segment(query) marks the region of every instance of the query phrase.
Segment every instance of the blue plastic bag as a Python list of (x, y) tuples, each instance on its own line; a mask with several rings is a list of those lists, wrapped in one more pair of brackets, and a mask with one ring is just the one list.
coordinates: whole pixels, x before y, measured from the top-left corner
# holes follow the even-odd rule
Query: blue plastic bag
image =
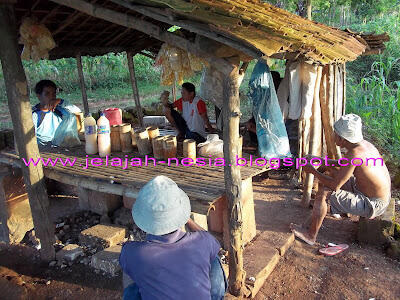
[(271, 74), (268, 65), (264, 62), (260, 60), (255, 66), (249, 83), (249, 96), (253, 103), (253, 113), (256, 123), (256, 130), (258, 141), (258, 147), (260, 156), (267, 159), (278, 158), (291, 157), (289, 142), (282, 114), (280, 108)]
[(62, 121), (57, 128), (55, 132), (53, 137), (52, 144), (61, 147), (73, 147), (81, 145), (80, 139), (79, 138), (77, 129), (76, 116), (67, 109), (63, 108), (64, 111), (62, 117)]

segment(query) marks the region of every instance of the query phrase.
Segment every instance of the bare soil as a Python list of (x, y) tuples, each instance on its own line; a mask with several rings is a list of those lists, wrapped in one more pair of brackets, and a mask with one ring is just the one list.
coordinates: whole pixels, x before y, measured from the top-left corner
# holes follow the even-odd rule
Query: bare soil
[[(356, 244), (357, 219), (347, 219), (338, 220), (327, 216), (318, 239), (319, 244), (325, 244), (329, 242), (349, 244), (350, 248), (343, 253), (333, 257), (324, 257), (318, 254), (319, 245), (315, 246), (309, 246), (297, 240), (272, 273), (256, 297), (257, 300), (266, 299), (400, 299), (400, 263), (385, 256), (383, 249), (376, 247)], [(49, 266), (40, 262), (37, 250), (27, 246), (17, 245), (9, 246), (0, 243), (0, 299), (121, 299), (122, 295), (121, 276), (111, 277), (98, 274), (91, 268), (82, 264), (77, 264), (63, 269)], [(277, 185), (277, 181), (268, 180), (263, 182), (254, 182), (254, 198), (259, 200), (267, 198), (271, 201), (271, 193), (266, 193), (267, 187)], [(60, 217), (60, 210), (68, 214), (76, 210), (76, 203), (72, 203), (65, 199), (61, 199), (56, 209), (51, 210), (54, 219)], [(278, 187), (276, 197), (282, 197)], [(293, 193), (300, 195), (299, 190)]]

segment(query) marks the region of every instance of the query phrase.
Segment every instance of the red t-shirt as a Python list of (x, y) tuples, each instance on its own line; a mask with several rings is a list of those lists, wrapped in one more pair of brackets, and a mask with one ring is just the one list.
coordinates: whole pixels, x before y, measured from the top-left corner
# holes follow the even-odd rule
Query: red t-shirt
[[(202, 114), (207, 112), (206, 105), (204, 101), (203, 100), (199, 100), (197, 104), (197, 106), (199, 114)], [(183, 105), (182, 103), (183, 99), (181, 98), (177, 100), (173, 103), (173, 106), (177, 108), (178, 110), (182, 112), (183, 110)]]

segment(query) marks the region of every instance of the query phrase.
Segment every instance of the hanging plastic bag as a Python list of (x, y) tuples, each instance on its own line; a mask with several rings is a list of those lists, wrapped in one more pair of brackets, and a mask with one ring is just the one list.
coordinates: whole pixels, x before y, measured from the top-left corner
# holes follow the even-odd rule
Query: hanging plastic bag
[(78, 135), (77, 124), (75, 115), (71, 113), (66, 109), (64, 110), (68, 113), (63, 114), (62, 121), (57, 128), (52, 141), (52, 144), (57, 146), (66, 148), (75, 147), (81, 145), (81, 143)]
[(252, 100), (253, 104), (253, 115), (256, 121), (256, 129), (258, 141), (258, 145), (260, 156), (267, 159), (274, 158), (282, 158), (291, 156), (288, 137), (279, 105), (275, 90), (273, 87), (273, 80), (268, 66), (264, 61), (259, 61), (254, 68), (249, 84), (249, 96)]

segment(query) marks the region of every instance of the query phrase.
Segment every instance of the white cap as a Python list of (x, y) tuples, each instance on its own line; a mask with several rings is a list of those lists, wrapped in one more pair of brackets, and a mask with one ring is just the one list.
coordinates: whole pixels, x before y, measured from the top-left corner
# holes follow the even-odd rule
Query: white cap
[(357, 143), (362, 141), (363, 139), (362, 128), (362, 122), (361, 118), (357, 115), (353, 114), (349, 114), (341, 116), (341, 118), (334, 123), (334, 129), (337, 134), (351, 143)]

